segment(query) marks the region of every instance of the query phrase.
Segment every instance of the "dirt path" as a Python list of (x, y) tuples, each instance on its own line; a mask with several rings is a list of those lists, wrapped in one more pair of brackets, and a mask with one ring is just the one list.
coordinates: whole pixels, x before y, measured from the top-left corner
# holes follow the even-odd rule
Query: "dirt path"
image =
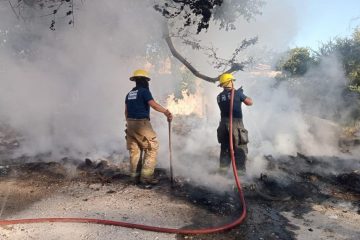
[[(105, 163), (81, 165), (69, 179), (69, 169), (66, 165), (57, 163), (31, 163), (10, 167), (2, 166), (0, 170), (0, 190), (1, 218), (8, 219), (43, 217), (88, 217), (179, 228), (197, 228), (203, 226), (219, 225), (234, 218), (240, 210), (234, 192), (219, 193), (189, 182), (182, 182), (174, 189), (170, 188), (168, 180), (159, 172), (161, 181), (157, 187), (148, 190), (129, 183), (125, 175)], [(8, 240), (27, 239), (78, 239), (82, 240), (115, 239), (307, 239), (359, 239), (360, 235), (360, 196), (358, 192), (348, 190), (342, 183), (344, 177), (333, 178), (311, 172), (308, 168), (306, 173), (297, 173), (292, 176), (294, 183), (288, 179), (287, 185), (275, 184), (270, 175), (257, 183), (266, 194), (285, 192), (290, 195), (291, 200), (283, 202), (265, 200), (247, 186), (245, 190), (248, 206), (248, 216), (244, 224), (228, 232), (208, 235), (190, 236), (156, 233), (117, 227), (88, 224), (53, 223), (7, 226), (0, 227), (0, 239)], [(279, 168), (286, 160), (275, 161)], [(298, 158), (297, 165), (301, 162)]]

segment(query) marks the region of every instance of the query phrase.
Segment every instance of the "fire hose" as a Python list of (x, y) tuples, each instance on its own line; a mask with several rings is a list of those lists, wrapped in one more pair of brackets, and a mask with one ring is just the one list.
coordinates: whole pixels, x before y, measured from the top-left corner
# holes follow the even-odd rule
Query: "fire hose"
[[(182, 229), (159, 227), (119, 221), (106, 220), (102, 219), (86, 218), (69, 218), (65, 217), (59, 218), (43, 218), (21, 219), (4, 220), (0, 220), (0, 226), (5, 225), (25, 224), (38, 223), (56, 222), (69, 223), (91, 223), (96, 224), (117, 226), (121, 227), (132, 228), (149, 231), (160, 232), (164, 233), (185, 234), (206, 234), (220, 232), (233, 228), (243, 222), (246, 216), (246, 205), (242, 189), (236, 167), (233, 144), (232, 129), (233, 111), (234, 91), (232, 88), (230, 101), (229, 132), (230, 150), (231, 160), (235, 181), (242, 206), (242, 211), (239, 217), (232, 222), (218, 227), (214, 227), (198, 229)], [(169, 145), (171, 152), (171, 142)], [(169, 123), (169, 130), (170, 128), (170, 121)], [(171, 137), (169, 140), (171, 141)], [(172, 175), (172, 169), (171, 172)]]

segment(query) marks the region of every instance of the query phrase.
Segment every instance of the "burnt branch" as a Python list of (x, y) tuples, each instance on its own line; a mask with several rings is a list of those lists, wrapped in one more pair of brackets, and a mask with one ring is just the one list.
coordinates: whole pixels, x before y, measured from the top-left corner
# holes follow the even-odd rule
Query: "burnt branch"
[[(206, 81), (214, 83), (218, 81), (219, 80), (219, 76), (215, 77), (210, 77), (205, 75), (201, 73), (195, 68), (193, 67), (191, 63), (184, 58), (175, 48), (171, 38), (168, 34), (165, 38), (167, 44), (173, 56), (186, 66), (191, 73), (197, 77)], [(224, 72), (226, 73), (230, 73), (238, 71), (243, 71), (244, 65), (239, 63), (232, 63), (230, 69)]]

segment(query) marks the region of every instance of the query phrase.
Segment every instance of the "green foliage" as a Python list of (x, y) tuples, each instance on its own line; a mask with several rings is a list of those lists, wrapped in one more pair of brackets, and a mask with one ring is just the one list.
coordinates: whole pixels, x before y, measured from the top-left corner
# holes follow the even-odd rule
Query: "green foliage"
[[(327, 42), (322, 44), (316, 52), (309, 49), (310, 48), (299, 47), (292, 49), (277, 63), (277, 70), (284, 72), (280, 78), (283, 80), (287, 78), (303, 76), (306, 73), (308, 69), (320, 62), (323, 57), (334, 55), (338, 56), (343, 66), (346, 76), (349, 80), (349, 85), (353, 86), (356, 88), (360, 86), (360, 26), (354, 32), (351, 37), (343, 38), (338, 38), (332, 39)], [(313, 51), (316, 54), (312, 54)]]
[(277, 70), (284, 71), (282, 72), (287, 76), (293, 77), (296, 76), (301, 76), (305, 74), (311, 65), (315, 64), (316, 62), (315, 57), (311, 55), (310, 49), (301, 47), (297, 47), (288, 51), (286, 55), (279, 62), (277, 66)]
[(357, 85), (350, 85), (349, 88), (349, 90), (355, 92), (360, 93), (360, 85), (355, 86)]
[(319, 56), (327, 56), (335, 54), (340, 58), (346, 75), (350, 82), (348, 83), (351, 85), (360, 86), (360, 28), (357, 28), (354, 32), (350, 38), (338, 38), (331, 40), (326, 43), (322, 44), (318, 51)]

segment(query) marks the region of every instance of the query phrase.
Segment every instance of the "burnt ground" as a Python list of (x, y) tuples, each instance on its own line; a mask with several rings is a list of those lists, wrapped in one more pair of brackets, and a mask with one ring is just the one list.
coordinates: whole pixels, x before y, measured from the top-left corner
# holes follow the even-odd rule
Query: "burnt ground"
[[(239, 202), (237, 191), (231, 187), (220, 192), (197, 184), (190, 179), (177, 178), (172, 188), (166, 170), (157, 169), (156, 173), (161, 183), (149, 190), (131, 182), (126, 173), (128, 166), (126, 161), (112, 166), (113, 160), (105, 161), (79, 160), (66, 158), (53, 160), (47, 156), (10, 158), (11, 152), (19, 146), (18, 137), (15, 133), (0, 130), (0, 191), (0, 218), (5, 219), (48, 217), (84, 217), (108, 219), (159, 226), (196, 229), (203, 227), (218, 226), (230, 222), (238, 217), (242, 208)], [(360, 239), (360, 158), (318, 157), (306, 156), (300, 153), (295, 156), (285, 156), (279, 157), (265, 156), (268, 162), (268, 169), (257, 178), (247, 182), (243, 185), (247, 206), (247, 217), (244, 223), (229, 231), (215, 234), (199, 235), (164, 234), (114, 227), (83, 224), (35, 224), (0, 227), (0, 239), (120, 239), (211, 239), (346, 239)]]
[[(159, 234), (148, 237), (138, 235), (133, 239), (163, 239), (158, 237), (165, 235), (164, 239), (355, 239), (359, 239), (360, 235), (360, 165), (360, 159), (344, 159), (333, 157), (311, 157), (300, 154), (296, 156), (285, 156), (277, 158), (266, 156), (269, 163), (269, 169), (253, 182), (244, 185), (248, 214), (246, 220), (242, 225), (223, 233), (203, 235), (173, 235)], [(74, 200), (87, 204), (101, 198), (97, 203), (100, 209), (106, 205), (106, 201), (135, 201), (153, 206), (170, 218), (158, 223), (154, 220), (146, 223), (164, 226), (171, 223), (171, 218), (184, 219), (184, 222), (176, 222), (177, 226), (194, 229), (202, 227), (217, 226), (231, 221), (239, 215), (241, 208), (236, 190), (219, 192), (197, 185), (190, 179), (178, 179), (172, 189), (165, 170), (157, 169), (156, 173), (161, 182), (152, 189), (145, 189), (141, 186), (134, 185), (126, 174), (127, 164), (113, 166), (106, 161), (74, 160), (65, 158), (56, 162), (45, 162), (38, 159), (21, 159), (6, 161), (0, 167), (0, 180), (1, 218), (8, 219), (32, 209), (40, 202), (58, 193), (69, 202)], [(32, 229), (28, 235), (16, 235), (26, 233), (26, 225), (19, 228), (9, 226), (0, 228), (0, 235), (7, 239), (30, 239)], [(120, 220), (138, 222), (130, 216), (138, 213), (130, 209)], [(61, 214), (72, 207), (61, 205), (56, 213), (48, 212), (46, 216), (57, 217), (52, 214)], [(168, 209), (160, 199), (164, 198), (175, 205)], [(96, 235), (90, 235), (81, 239), (104, 239)], [(98, 211), (99, 216), (106, 219), (109, 214), (105, 215)], [(123, 194), (131, 196), (121, 200)], [(178, 210), (179, 206), (187, 210)], [(115, 200), (108, 196), (116, 196)], [(71, 217), (72, 212), (66, 212)], [(78, 214), (82, 216), (80, 209)], [(42, 228), (38, 225), (33, 227)]]

